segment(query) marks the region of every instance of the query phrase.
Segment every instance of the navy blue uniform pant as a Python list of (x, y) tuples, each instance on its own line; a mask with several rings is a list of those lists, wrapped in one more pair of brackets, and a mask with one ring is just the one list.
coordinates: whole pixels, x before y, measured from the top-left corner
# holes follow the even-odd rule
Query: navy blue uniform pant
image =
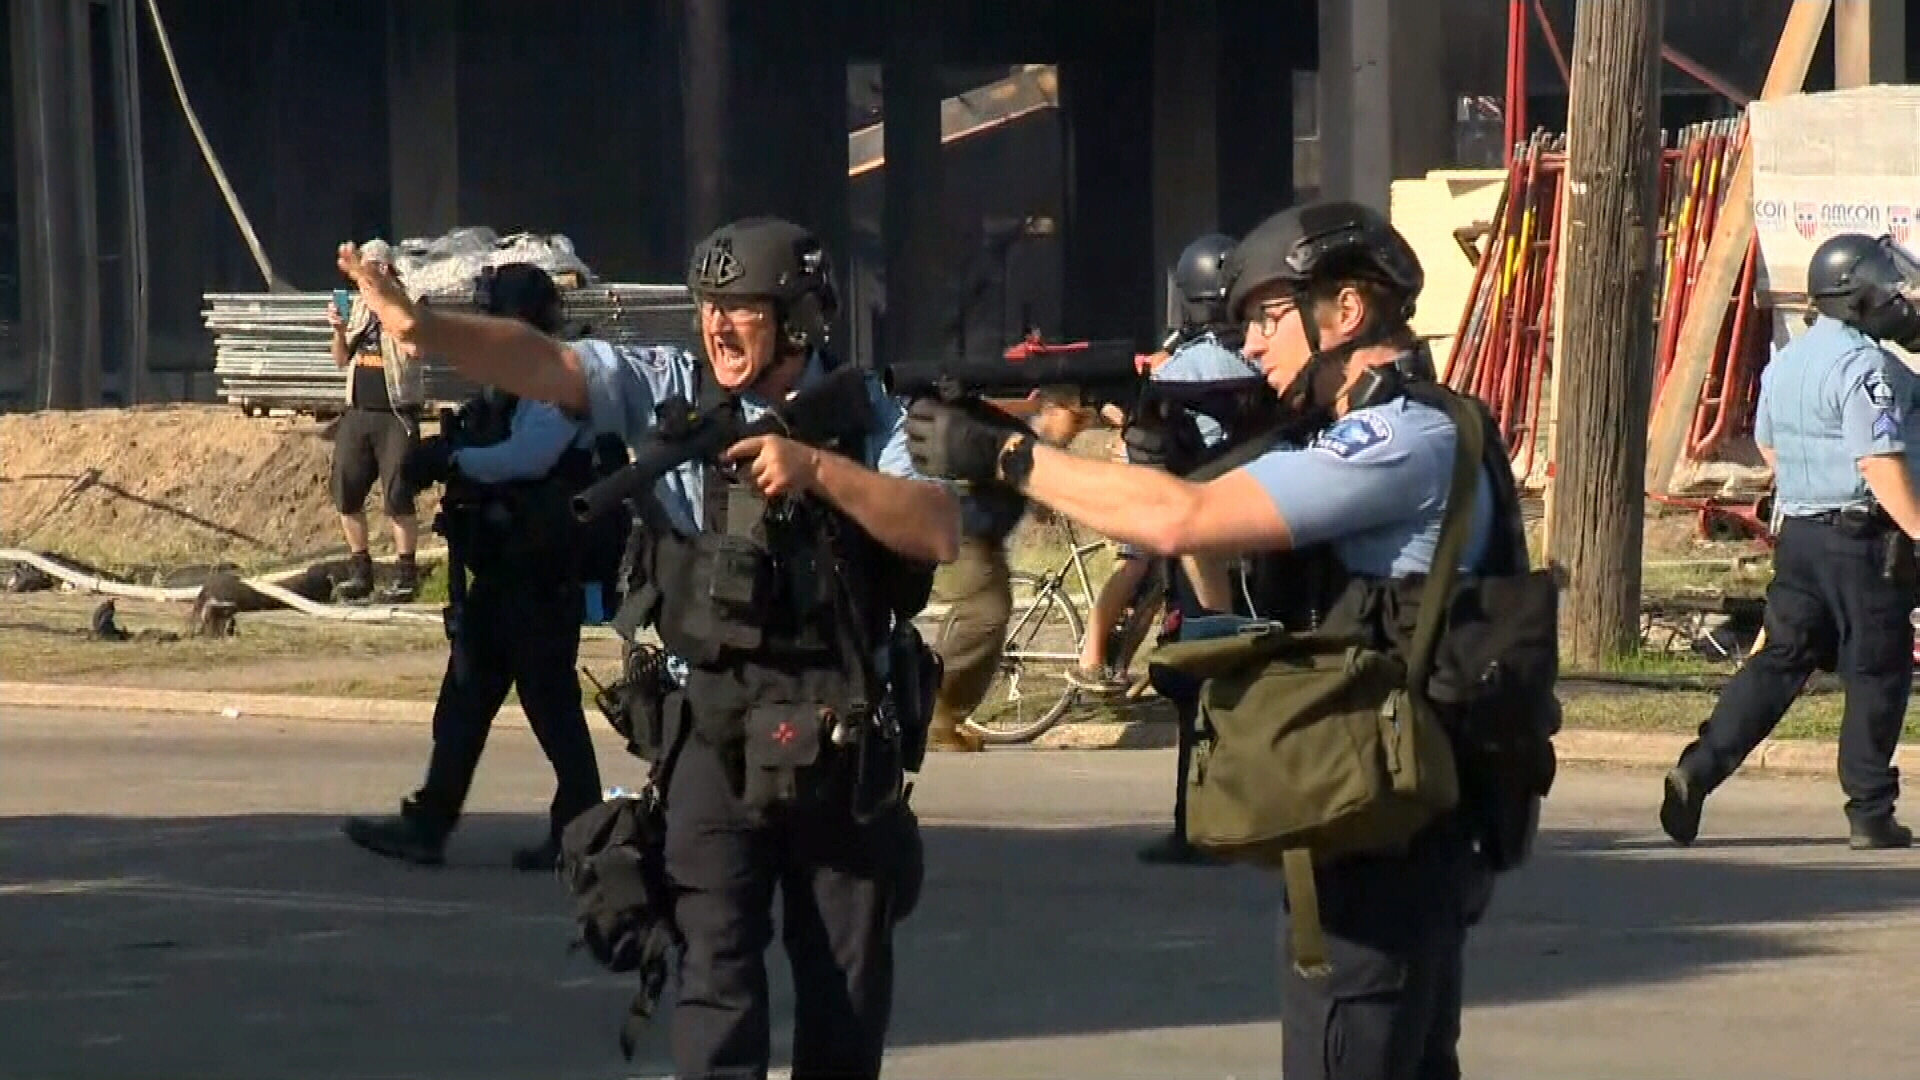
[(426, 780), (416, 798), (423, 813), (438, 829), (450, 829), (463, 807), (493, 722), (509, 691), (516, 688), (532, 731), (555, 772), (557, 789), (550, 804), (550, 831), (554, 839), (574, 816), (602, 801), (602, 789), (576, 672), (583, 604), (578, 584), (523, 581), (476, 574), (467, 594), (462, 623), (467, 664), (457, 666), (450, 656), (433, 717), (433, 747)]
[(1788, 517), (1783, 524), (1775, 549), (1775, 576), (1767, 592), (1763, 642), (1723, 690), (1711, 714), (1679, 764), (1709, 790), (1731, 776), (1750, 753), (1771, 732), (1816, 670), (1836, 671), (1843, 680), (1846, 696), (1838, 747), (1838, 771), (1849, 819), (1859, 822), (1891, 814), (1898, 792), (1898, 774), (1892, 763), (1912, 683), (1913, 660), (1912, 595), (1887, 583), (1881, 575), (1878, 541), (1871, 534), (1813, 520)]
[(1282, 1077), (1286, 1080), (1459, 1080), (1457, 1048), (1461, 1030), (1463, 955), (1468, 925), (1477, 920), (1490, 892), (1490, 880), (1477, 866), (1451, 815), (1418, 836), (1406, 854), (1350, 857), (1321, 866), (1315, 873), (1330, 974), (1306, 977), (1292, 966), (1288, 917), (1283, 908), (1280, 927), (1281, 957)]
[(854, 821), (850, 800), (832, 800), (761, 819), (742, 804), (739, 767), (697, 733), (687, 739), (670, 775), (667, 808), (666, 866), (674, 895), (673, 915), (685, 941), (670, 1029), (676, 1074), (684, 1080), (766, 1077), (771, 1047), (771, 1017), (765, 954), (774, 937), (774, 896), (779, 895), (779, 927), (795, 986), (791, 1076), (796, 1080), (854, 1080), (878, 1077), (890, 1018), (894, 977), (894, 926), (918, 889), (919, 864), (902, 856), (902, 845), (917, 839), (916, 826), (905, 816), (867, 825)]

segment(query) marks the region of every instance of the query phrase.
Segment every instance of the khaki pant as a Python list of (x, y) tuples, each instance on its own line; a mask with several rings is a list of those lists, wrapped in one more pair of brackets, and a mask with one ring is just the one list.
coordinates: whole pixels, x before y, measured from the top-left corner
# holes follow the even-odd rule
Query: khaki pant
[(1012, 608), (1007, 552), (1000, 542), (969, 538), (962, 541), (956, 560), (941, 568), (935, 585), (938, 596), (952, 605), (948, 629), (935, 646), (945, 669), (931, 725), (933, 730), (951, 732), (980, 704), (990, 687), (1001, 656)]

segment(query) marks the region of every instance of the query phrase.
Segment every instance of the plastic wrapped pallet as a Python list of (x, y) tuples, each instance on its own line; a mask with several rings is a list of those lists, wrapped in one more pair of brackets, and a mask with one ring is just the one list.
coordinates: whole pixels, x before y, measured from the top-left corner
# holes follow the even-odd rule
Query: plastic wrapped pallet
[(527, 261), (544, 269), (565, 289), (594, 283), (595, 279), (586, 264), (578, 257), (569, 238), (560, 234), (544, 235), (522, 232), (503, 238), (485, 226), (459, 227), (438, 238), (410, 238), (397, 245), (395, 267), (412, 296), (469, 297), (484, 267)]
[(1787, 298), (1804, 294), (1806, 264), (1818, 244), (1838, 233), (1892, 234), (1899, 242), (1911, 244), (1915, 212), (1920, 209), (1920, 87), (1881, 85), (1753, 102), (1749, 108), (1755, 226), (1761, 250), (1764, 289)]

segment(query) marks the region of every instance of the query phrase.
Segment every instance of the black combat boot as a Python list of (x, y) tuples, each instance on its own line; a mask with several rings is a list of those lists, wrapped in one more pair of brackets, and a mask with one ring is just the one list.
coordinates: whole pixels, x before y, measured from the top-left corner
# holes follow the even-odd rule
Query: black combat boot
[(1673, 842), (1681, 846), (1690, 846), (1697, 837), (1708, 786), (1684, 766), (1675, 766), (1664, 778), (1664, 795), (1659, 814), (1661, 826)]
[(1851, 824), (1849, 846), (1854, 850), (1874, 850), (1907, 848), (1912, 845), (1913, 834), (1911, 829), (1897, 822), (1892, 812), (1881, 816), (1855, 821)]
[(353, 843), (377, 854), (421, 865), (439, 865), (443, 863), (446, 841), (450, 828), (433, 821), (417, 799), (411, 797), (403, 800), (399, 815), (377, 818), (351, 817), (343, 825), (343, 832)]
[(334, 586), (333, 596), (336, 601), (362, 601), (371, 595), (373, 587), (373, 569), (370, 554), (366, 552), (355, 552), (350, 558), (347, 577)]

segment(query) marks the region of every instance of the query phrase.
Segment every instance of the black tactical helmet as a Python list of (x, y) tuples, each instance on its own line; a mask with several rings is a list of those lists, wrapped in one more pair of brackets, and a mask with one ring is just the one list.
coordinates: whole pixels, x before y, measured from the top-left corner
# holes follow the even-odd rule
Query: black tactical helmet
[(1830, 237), (1819, 245), (1810, 260), (1807, 272), (1807, 292), (1817, 311), (1856, 327), (1863, 317), (1884, 305), (1889, 294), (1897, 294), (1910, 283), (1889, 237), (1876, 238), (1860, 233), (1846, 233)]
[(475, 285), (474, 302), (476, 308), (486, 314), (519, 319), (550, 335), (558, 333), (562, 324), (563, 301), (558, 287), (546, 271), (533, 263), (518, 262), (484, 267)]
[(790, 349), (817, 347), (825, 343), (829, 324), (838, 311), (831, 263), (816, 235), (798, 225), (774, 217), (753, 217), (722, 225), (696, 246), (689, 267), (688, 286), (697, 298), (726, 297), (767, 299), (773, 301)]
[(1226, 261), (1234, 246), (1233, 239), (1223, 234), (1211, 233), (1193, 240), (1181, 253), (1171, 273), (1172, 288), (1179, 305), (1178, 316), (1187, 326), (1206, 326), (1227, 322), (1226, 300), (1227, 296)]
[(1388, 288), (1404, 300), (1393, 322), (1404, 323), (1411, 315), (1424, 282), (1423, 271), (1411, 246), (1383, 215), (1369, 207), (1351, 201), (1331, 201), (1290, 208), (1266, 219), (1239, 242), (1227, 261), (1228, 294), (1227, 305), (1230, 318), (1246, 318), (1243, 307), (1250, 294), (1263, 287), (1282, 282), (1297, 293), (1315, 283), (1343, 279), (1370, 281)]

